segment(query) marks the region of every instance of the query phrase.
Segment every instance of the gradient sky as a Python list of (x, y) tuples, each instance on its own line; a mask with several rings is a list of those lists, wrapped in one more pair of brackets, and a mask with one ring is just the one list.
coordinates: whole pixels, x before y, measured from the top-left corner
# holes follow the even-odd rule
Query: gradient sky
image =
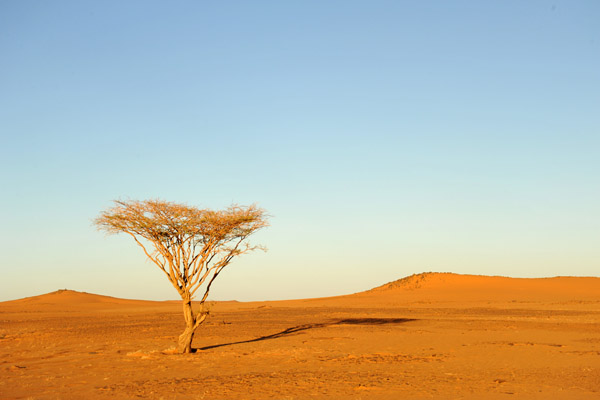
[(105, 236), (94, 228), (91, 221), (115, 199), (161, 199), (212, 208), (256, 202), (272, 215), (271, 226), (252, 238), (270, 249), (235, 260), (213, 285), (213, 299), (262, 300), (336, 295), (362, 291), (417, 272), (434, 271), (524, 277), (567, 275), (600, 276), (600, 5), (598, 1), (226, 1), (4, 1), (0, 1), (0, 216), (0, 300), (20, 298), (65, 288), (127, 298), (176, 299), (178, 293), (128, 236)]

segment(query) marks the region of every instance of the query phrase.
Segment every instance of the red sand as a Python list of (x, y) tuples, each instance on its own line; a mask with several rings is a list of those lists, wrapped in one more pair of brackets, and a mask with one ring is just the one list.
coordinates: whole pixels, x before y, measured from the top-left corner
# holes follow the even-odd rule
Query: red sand
[(71, 291), (61, 291), (0, 304), (0, 399), (87, 399), (91, 398), (210, 399), (310, 399), (318, 398), (409, 399), (439, 398), (476, 399), (600, 399), (600, 278), (569, 278), (523, 279), (434, 273), (415, 275), (359, 294), (328, 298), (273, 302), (213, 302), (212, 315), (196, 334), (194, 346), (201, 350), (191, 355), (172, 354), (176, 338), (184, 326), (180, 303), (128, 300)]

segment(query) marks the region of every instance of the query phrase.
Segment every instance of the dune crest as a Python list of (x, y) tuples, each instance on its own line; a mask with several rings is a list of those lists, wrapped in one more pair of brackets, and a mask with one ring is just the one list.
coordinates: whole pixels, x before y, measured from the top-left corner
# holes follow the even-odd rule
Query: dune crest
[(370, 291), (383, 291), (388, 290), (399, 289), (412, 290), (430, 286), (437, 281), (443, 280), (442, 275), (455, 275), (457, 274), (446, 273), (442, 273), (426, 272), (424, 273), (414, 274), (385, 284), (372, 289)]
[(17, 308), (25, 310), (29, 309), (42, 310), (61, 310), (68, 311), (73, 310), (96, 309), (108, 309), (126, 306), (150, 306), (162, 303), (161, 302), (127, 299), (125, 299), (65, 289), (61, 289), (48, 293), (0, 303), (4, 306)]
[(594, 277), (570, 277), (532, 278), (514, 278), (499, 276), (467, 275), (448, 273), (427, 272), (413, 275), (391, 282), (364, 292), (362, 294), (382, 298), (395, 298), (402, 297), (457, 301), (462, 299), (523, 300), (534, 300), (538, 299), (551, 300), (600, 299), (600, 278)]
[(427, 272), (412, 275), (383, 285), (370, 290), (373, 291), (384, 291), (401, 289), (405, 290), (426, 289), (457, 287), (465, 287), (492, 286), (510, 288), (518, 288), (522, 287), (555, 289), (560, 287), (567, 288), (579, 288), (600, 285), (600, 278), (594, 277), (576, 277), (564, 276), (544, 278), (516, 278), (500, 276), (472, 275), (465, 275), (447, 272)]
[[(297, 302), (308, 305), (328, 304), (332, 302), (348, 302), (360, 306), (372, 306), (376, 304), (394, 304), (437, 301), (454, 303), (466, 301), (552, 301), (556, 302), (571, 301), (600, 301), (600, 278), (594, 277), (515, 278), (499, 276), (467, 275), (445, 272), (426, 272), (405, 277), (363, 292), (342, 296), (306, 299), (274, 301), (266, 302), (271, 305), (293, 304)], [(179, 301), (157, 301), (126, 299), (64, 289), (49, 293), (10, 301), (0, 302), (2, 306), (24, 310), (68, 311), (95, 310), (138, 307), (142, 308), (155, 307), (179, 307)], [(236, 301), (220, 301), (219, 305), (237, 308), (250, 306), (254, 307), (261, 302), (240, 303)]]
[(104, 303), (137, 301), (138, 300), (130, 300), (117, 298), (108, 296), (76, 291), (67, 289), (61, 289), (56, 291), (36, 296), (27, 297), (22, 299), (16, 300), (16, 302), (31, 303), (57, 304), (78, 302), (91, 303)]

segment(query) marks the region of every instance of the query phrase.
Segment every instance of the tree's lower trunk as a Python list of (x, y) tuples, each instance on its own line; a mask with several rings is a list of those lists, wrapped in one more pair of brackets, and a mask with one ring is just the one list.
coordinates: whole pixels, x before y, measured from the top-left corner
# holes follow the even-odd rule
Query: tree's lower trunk
[(186, 326), (185, 331), (179, 336), (178, 345), (178, 352), (183, 353), (192, 353), (192, 346), (191, 348), (194, 333), (197, 326), (196, 323), (196, 316), (195, 316), (192, 308), (190, 299), (184, 299), (183, 304), (183, 310)]
[(199, 314), (194, 314), (191, 304), (191, 300), (183, 300), (183, 309), (186, 327), (183, 333), (179, 336), (178, 343), (178, 353), (193, 353), (192, 344), (194, 333), (197, 328), (207, 317), (207, 313), (203, 312)]
[(192, 325), (192, 327), (187, 326), (183, 333), (179, 336), (178, 343), (178, 353), (192, 353), (192, 346), (193, 337), (195, 329)]

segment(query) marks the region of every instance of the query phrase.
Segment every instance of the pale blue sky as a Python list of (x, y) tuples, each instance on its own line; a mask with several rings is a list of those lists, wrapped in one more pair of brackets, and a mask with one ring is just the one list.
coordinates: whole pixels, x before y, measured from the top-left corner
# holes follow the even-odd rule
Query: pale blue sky
[(234, 261), (213, 287), (214, 299), (260, 300), (335, 295), (361, 291), (417, 272), (436, 271), (529, 277), (600, 274), (600, 4), (596, 1), (297, 1), (210, 2), (106, 1), (4, 1), (0, 1), (0, 110), (1, 258), (0, 301), (67, 288), (128, 298), (177, 299), (176, 291), (127, 236), (106, 237), (93, 228), (91, 220), (115, 198), (158, 198), (212, 208), (256, 202), (272, 214), (272, 226), (253, 238), (270, 249)]

